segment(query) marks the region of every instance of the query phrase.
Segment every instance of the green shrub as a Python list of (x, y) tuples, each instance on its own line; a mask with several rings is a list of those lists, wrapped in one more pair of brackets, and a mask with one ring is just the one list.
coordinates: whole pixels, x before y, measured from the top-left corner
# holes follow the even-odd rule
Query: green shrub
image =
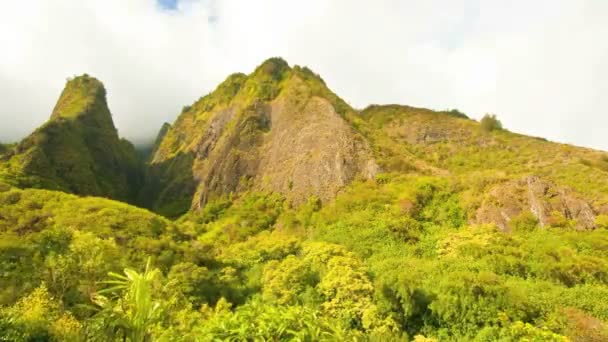
[(453, 109), (445, 112), (446, 114), (457, 118), (468, 119), (470, 118), (465, 114), (457, 109)]
[(598, 215), (597, 215), (595, 219), (595, 223), (598, 228), (608, 229), (608, 215), (602, 214)]
[(490, 132), (495, 130), (499, 130), (503, 129), (502, 123), (498, 120), (495, 114), (485, 114), (481, 120), (480, 123), (481, 130), (485, 132)]
[(539, 222), (537, 218), (532, 212), (528, 211), (523, 211), (518, 215), (514, 217), (510, 220), (509, 225), (513, 230), (521, 232), (531, 231), (537, 228), (539, 224)]

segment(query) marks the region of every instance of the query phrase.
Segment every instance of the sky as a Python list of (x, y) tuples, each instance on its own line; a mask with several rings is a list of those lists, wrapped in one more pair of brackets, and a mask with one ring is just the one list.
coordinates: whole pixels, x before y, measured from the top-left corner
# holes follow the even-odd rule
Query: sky
[(211, 91), (228, 75), (235, 72), (249, 73), (268, 57), (281, 56), (291, 64), (306, 65), (322, 76), (331, 89), (357, 109), (372, 104), (396, 103), (441, 110), (455, 108), (478, 120), (486, 113), (495, 113), (509, 130), (562, 142), (608, 150), (608, 70), (608, 0), (378, 0), (370, 1), (348, 0), (53, 0), (0, 0), (0, 141), (9, 142), (21, 139), (47, 120), (68, 77), (88, 73), (104, 82), (114, 120), (120, 134), (136, 143), (151, 141), (164, 122), (172, 122), (183, 107)]

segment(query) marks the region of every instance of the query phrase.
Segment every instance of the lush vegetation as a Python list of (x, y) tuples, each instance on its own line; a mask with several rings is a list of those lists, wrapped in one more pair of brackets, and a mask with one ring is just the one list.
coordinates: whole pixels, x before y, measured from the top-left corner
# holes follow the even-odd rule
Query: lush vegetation
[[(123, 197), (146, 205), (156, 212), (100, 197), (83, 197), (62, 192), (89, 193), (75, 190), (74, 185), (87, 186), (89, 179), (100, 180), (110, 188), (123, 183), (113, 183), (102, 174), (81, 176), (82, 166), (68, 158), (102, 152), (108, 146), (84, 145), (91, 121), (109, 119), (98, 100), (105, 96), (97, 81), (86, 76), (70, 81), (50, 121), (22, 143), (0, 148), (0, 341), (566, 341), (607, 341), (608, 337), (608, 156), (603, 152), (563, 145), (505, 131), (496, 117), (488, 116), (478, 123), (457, 110), (437, 112), (399, 105), (371, 106), (359, 113), (330, 91), (320, 77), (306, 67), (291, 67), (276, 57), (260, 65), (251, 75), (233, 74), (213, 92), (185, 108), (173, 126), (165, 125), (153, 147), (143, 189), (137, 174), (130, 186), (138, 190)], [(271, 106), (275, 99), (299, 101), (314, 96), (325, 98), (371, 149), (382, 173), (348, 183), (334, 200), (322, 201), (313, 194), (303, 204), (294, 205), (285, 193), (270, 192), (247, 186), (210, 197), (198, 207), (192, 206), (211, 146), (196, 145), (202, 135), (214, 133), (224, 123), (229, 134), (216, 142), (228, 160), (272, 129), (256, 111), (261, 102)], [(40, 176), (20, 168), (25, 160), (41, 153), (53, 161), (53, 170), (66, 171), (67, 178)], [(484, 214), (494, 210), (505, 225)], [(51, 148), (47, 139), (55, 129), (58, 133)], [(584, 230), (578, 224), (582, 219), (593, 220)], [(52, 164), (30, 164), (44, 171)], [(222, 115), (240, 117), (236, 125)], [(95, 168), (106, 164), (96, 161), (85, 165)]]
[(485, 114), (480, 121), (480, 125), (481, 129), (485, 132), (490, 132), (496, 130), (500, 130), (504, 127), (502, 127), (502, 123), (498, 119), (495, 114)]
[(106, 92), (102, 83), (96, 79), (86, 75), (69, 79), (57, 103), (49, 120), (18, 144), (3, 154), (0, 147), (0, 180), (17, 186), (60, 190), (77, 194), (103, 196), (130, 202), (134, 202), (141, 184), (142, 166), (131, 143), (119, 137), (106, 102)]
[(386, 174), (373, 181), (357, 181), (332, 203), (323, 205), (313, 197), (307, 204), (293, 209), (277, 194), (248, 193), (238, 198), (217, 200), (173, 223), (141, 209), (103, 199), (78, 197), (44, 190), (19, 190), (5, 186), (0, 194), (2, 274), (0, 334), (10, 340), (125, 340), (134, 341), (165, 340), (402, 340), (427, 338), (441, 340), (602, 340), (608, 337), (608, 235), (604, 227), (587, 233), (564, 229), (542, 229), (533, 221), (507, 234), (490, 225), (468, 225), (466, 208), (450, 179), (425, 176), (405, 176)]
[(0, 143), (0, 157), (5, 154), (9, 152), (11, 148), (11, 145), (5, 144)]

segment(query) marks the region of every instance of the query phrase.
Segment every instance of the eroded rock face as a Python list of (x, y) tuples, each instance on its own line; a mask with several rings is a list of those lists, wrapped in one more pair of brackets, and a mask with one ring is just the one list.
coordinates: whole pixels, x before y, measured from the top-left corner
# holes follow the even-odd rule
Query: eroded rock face
[(296, 203), (304, 202), (312, 193), (325, 201), (334, 197), (339, 190), (358, 176), (371, 179), (377, 172), (377, 167), (366, 142), (351, 129), (335, 110), (328, 100), (318, 97), (312, 97), (299, 109), (287, 99), (280, 99), (271, 105), (272, 128), (262, 148), (261, 160), (256, 181), (256, 186), (283, 193)]
[(334, 197), (340, 189), (357, 177), (368, 178), (373, 177), (378, 171), (367, 143), (358, 135), (352, 129), (335, 110), (330, 102), (323, 98), (314, 96), (299, 104), (288, 97), (281, 97), (269, 104), (257, 104), (250, 115), (236, 124), (240, 128), (222, 142), (221, 128), (225, 126), (221, 119), (210, 125), (209, 131), (200, 142), (200, 146), (195, 174), (199, 184), (193, 204), (194, 208), (201, 208), (213, 194), (223, 194), (242, 191), (248, 188), (280, 192), (295, 204), (303, 203), (312, 195), (319, 197), (324, 202)]
[[(371, 178), (379, 171), (367, 141), (336, 111), (335, 98), (322, 81), (303, 69), (292, 69), (280, 62), (274, 61), (263, 64), (250, 76), (239, 75), (230, 78), (207, 98), (193, 105), (191, 110), (182, 115), (169, 131), (150, 166), (159, 181), (157, 206), (181, 196), (190, 197), (192, 209), (199, 209), (214, 197), (250, 190), (258, 190), (279, 192), (295, 205), (305, 202), (312, 194), (324, 201), (332, 199), (340, 189), (358, 177)], [(175, 160), (185, 155), (191, 156), (190, 164), (177, 166)], [(229, 89), (228, 96), (219, 97)], [(189, 173), (191, 177), (179, 177)]]
[(545, 227), (559, 224), (561, 220), (572, 220), (578, 230), (595, 229), (595, 213), (589, 204), (567, 188), (560, 187), (551, 182), (535, 176), (529, 176), (519, 180), (507, 182), (496, 186), (488, 193), (481, 206), (477, 211), (475, 220), (479, 223), (494, 223), (503, 230), (508, 232), (511, 228), (510, 221), (517, 216), (525, 212), (530, 212), (537, 218), (541, 227)]

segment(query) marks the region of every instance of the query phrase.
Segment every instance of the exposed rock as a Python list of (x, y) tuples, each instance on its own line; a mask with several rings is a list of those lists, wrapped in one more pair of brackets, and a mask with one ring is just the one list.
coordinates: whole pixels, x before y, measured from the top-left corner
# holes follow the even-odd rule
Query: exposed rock
[[(379, 171), (370, 149), (364, 138), (354, 130), (336, 108), (352, 110), (328, 90), (322, 80), (307, 69), (297, 67), (291, 68), (282, 60), (272, 59), (259, 66), (250, 76), (239, 74), (231, 76), (211, 94), (203, 98), (180, 116), (163, 141), (150, 166), (162, 181), (155, 185), (158, 199), (151, 207), (162, 208), (178, 193), (190, 198), (193, 209), (204, 207), (210, 198), (251, 189), (275, 191), (283, 194), (294, 204), (303, 203), (313, 194), (325, 201), (334, 197), (340, 189), (357, 177), (371, 178)], [(176, 166), (176, 160), (190, 156), (191, 164)], [(190, 179), (182, 177), (176, 182), (180, 174), (192, 174)], [(192, 192), (192, 184), (196, 184), (196, 190)]]
[(573, 220), (576, 229), (585, 230), (595, 228), (595, 215), (589, 204), (580, 198), (572, 191), (567, 188), (560, 187), (549, 181), (544, 180), (536, 176), (529, 176), (519, 180), (506, 182), (492, 188), (476, 213), (476, 222), (481, 223), (494, 223), (505, 232), (512, 228), (509, 223), (515, 217), (527, 211), (533, 214), (538, 220), (540, 226), (544, 227), (562, 224), (559, 220)]
[(338, 114), (328, 100), (320, 97), (312, 96), (300, 108), (289, 98), (280, 98), (271, 104), (270, 111), (272, 128), (261, 147), (261, 158), (254, 184), (258, 187), (283, 193), (296, 203), (304, 202), (312, 193), (324, 201), (331, 199), (344, 186), (358, 176), (372, 178), (378, 171), (366, 142), (352, 130), (342, 117)]

